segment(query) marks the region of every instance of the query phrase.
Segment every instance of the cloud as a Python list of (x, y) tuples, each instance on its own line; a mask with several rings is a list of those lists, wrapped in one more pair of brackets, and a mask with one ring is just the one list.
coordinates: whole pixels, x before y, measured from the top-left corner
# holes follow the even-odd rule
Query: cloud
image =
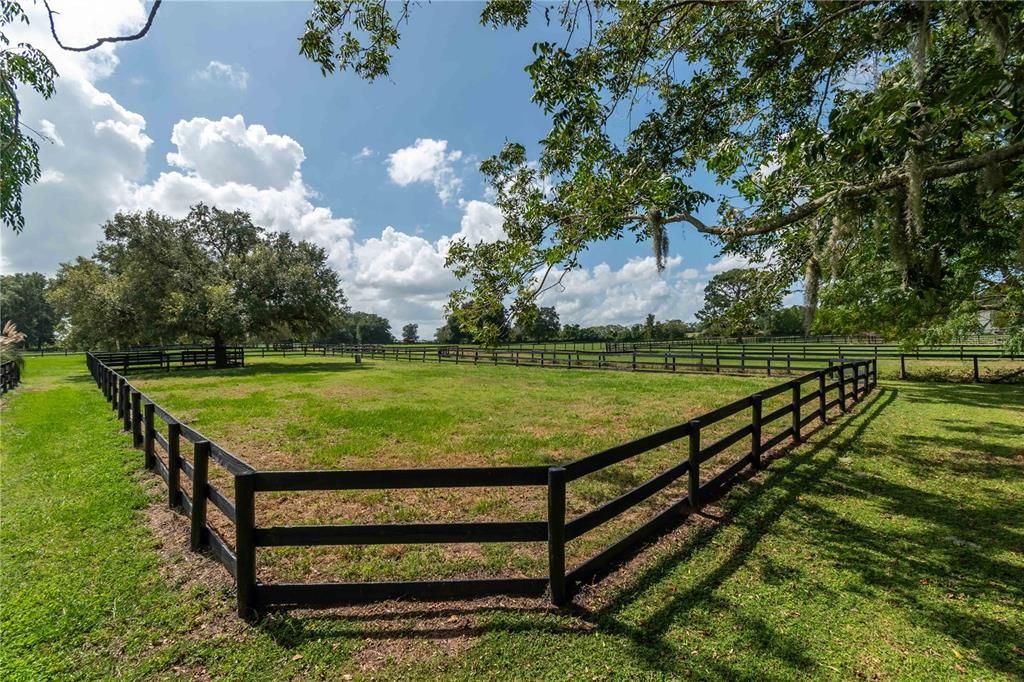
[(39, 126), (39, 130), (51, 143), (56, 145), (59, 147), (64, 147), (65, 143), (63, 139), (57, 132), (55, 124), (51, 121), (47, 119), (40, 119)]
[(633, 258), (616, 270), (604, 262), (592, 268), (571, 271), (562, 278), (562, 287), (550, 290), (541, 297), (540, 305), (554, 305), (563, 323), (576, 323), (585, 326), (612, 324), (632, 324), (640, 321), (649, 313), (654, 313), (658, 319), (691, 319), (703, 303), (704, 281), (694, 281), (692, 267), (676, 272), (684, 259), (680, 256), (672, 256), (666, 262), (664, 271), (659, 273), (654, 257)]
[(241, 114), (215, 121), (201, 117), (178, 121), (172, 130), (171, 141), (179, 151), (167, 154), (167, 163), (185, 170), (214, 184), (237, 182), (263, 188), (283, 189), (294, 180), (305, 157), (303, 147), (291, 137), (271, 134), (262, 125), (247, 125)]
[(214, 84), (223, 85), (239, 90), (244, 90), (248, 87), (249, 74), (242, 66), (226, 64), (212, 59), (206, 67), (193, 73), (193, 77), (197, 80), (206, 81)]
[(709, 273), (718, 273), (737, 268), (745, 268), (751, 266), (751, 261), (742, 255), (736, 254), (728, 254), (719, 258), (705, 266), (705, 271)]
[(353, 160), (360, 160), (368, 158), (373, 156), (376, 152), (371, 148), (365, 145), (357, 154), (353, 155)]
[[(274, 132), (239, 115), (213, 119), (198, 117), (179, 120), (170, 131), (158, 131), (169, 137), (173, 150), (163, 158), (149, 158), (153, 144), (145, 117), (126, 108), (96, 85), (118, 67), (114, 46), (84, 54), (66, 53), (53, 46), (41, 5), (28, 6), (34, 23), (27, 29), (12, 26), (11, 39), (39, 45), (51, 54), (61, 74), (54, 97), (48, 101), (26, 92), (22, 102), (24, 119), (56, 141), (41, 145), (42, 179), (25, 191), (26, 230), (22, 235), (3, 234), (1, 266), (8, 270), (54, 272), (58, 263), (91, 253), (102, 236), (102, 224), (118, 210), (154, 210), (179, 217), (198, 201), (250, 212), (256, 223), (315, 242), (327, 250), (330, 264), (342, 275), (345, 291), (353, 307), (388, 316), (397, 330), (406, 322), (418, 323), (426, 337), (442, 323), (447, 294), (459, 284), (443, 264), (452, 239), (462, 236), (473, 243), (503, 238), (501, 211), (484, 200), (459, 200), (458, 220), (447, 234), (435, 240), (401, 230), (401, 226), (359, 226), (352, 217), (338, 216), (322, 204), (302, 173), (306, 156), (300, 141)], [(693, 268), (681, 269), (681, 258), (674, 257), (665, 273), (659, 274), (651, 258), (635, 259), (616, 269), (605, 264), (566, 275), (566, 291), (548, 293), (544, 303), (556, 305), (564, 321), (582, 323), (635, 322), (651, 311), (660, 318), (687, 317), (699, 306), (702, 284)], [(458, 198), (462, 186), (455, 170), (466, 158), (444, 140), (422, 139), (388, 156), (388, 173), (396, 184), (428, 183), (445, 202)], [(71, 44), (83, 44), (99, 36), (134, 32), (146, 17), (144, 4), (128, 1), (63, 6), (57, 27)], [(149, 162), (158, 164), (155, 176), (146, 172)], [(366, 158), (374, 152), (366, 147), (359, 153)]]
[(57, 170), (49, 168), (42, 171), (38, 180), (38, 184), (48, 184), (59, 183), (64, 180), (64, 174)]
[(476, 200), (461, 203), (464, 212), (460, 222), (460, 231), (454, 236), (465, 238), (468, 243), (491, 242), (504, 238), (503, 219), (501, 212), (495, 205), (487, 202)]
[(388, 173), (392, 181), (401, 186), (422, 182), (432, 184), (442, 202), (446, 203), (453, 198), (461, 191), (462, 181), (456, 174), (453, 163), (462, 158), (463, 154), (458, 150), (447, 152), (448, 141), (419, 138), (414, 144), (391, 153), (388, 158)]

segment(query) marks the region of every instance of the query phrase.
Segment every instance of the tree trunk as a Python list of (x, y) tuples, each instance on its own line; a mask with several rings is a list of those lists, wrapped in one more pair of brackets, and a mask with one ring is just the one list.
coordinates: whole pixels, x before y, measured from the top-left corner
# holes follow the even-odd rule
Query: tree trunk
[(214, 347), (215, 367), (220, 368), (224, 368), (228, 366), (228, 361), (227, 350), (225, 340), (222, 335), (214, 335)]

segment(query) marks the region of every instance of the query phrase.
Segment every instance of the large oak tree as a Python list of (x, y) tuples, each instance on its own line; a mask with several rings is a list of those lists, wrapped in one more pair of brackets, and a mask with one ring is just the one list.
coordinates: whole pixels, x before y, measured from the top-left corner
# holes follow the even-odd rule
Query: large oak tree
[(218, 364), (226, 364), (226, 344), (252, 337), (260, 339), (306, 337), (329, 329), (345, 305), (337, 274), (327, 263), (325, 250), (306, 241), (295, 242), (289, 235), (267, 231), (253, 224), (248, 214), (241, 211), (228, 212), (200, 204), (193, 207), (183, 220), (152, 213), (119, 213), (104, 226), (104, 238), (93, 257), (62, 266), (51, 289), (51, 300), (70, 323), (72, 339), (83, 345), (164, 343), (197, 338), (209, 339), (214, 345)]
[[(495, 0), (483, 7), (482, 23), (519, 29), (535, 20), (561, 23), (564, 40), (538, 43), (526, 68), (534, 83), (534, 100), (552, 119), (537, 165), (513, 142), (483, 164), (504, 215), (506, 238), (497, 244), (455, 245), (448, 263), (470, 286), (454, 295), (451, 307), (478, 336), (494, 336), (492, 327), (481, 322), (498, 302), (513, 294), (512, 318), (579, 264), (579, 256), (592, 242), (631, 235), (650, 241), (660, 264), (667, 254), (671, 225), (685, 224), (719, 242), (724, 250), (767, 260), (780, 275), (805, 278), (810, 322), (819, 302), (847, 307), (852, 325), (869, 330), (881, 316), (888, 334), (910, 339), (938, 339), (970, 330), (979, 303), (995, 287), (1003, 291), (1008, 320), (1020, 343), (1024, 330), (1019, 293), (1024, 287), (1022, 164), (1024, 153), (1024, 3), (769, 0), (765, 2), (578, 0), (534, 8), (529, 1)], [(316, 3), (299, 48), (326, 73), (347, 68), (370, 80), (386, 75), (411, 4), (322, 0)], [(704, 170), (713, 173), (721, 190), (716, 196), (700, 191), (697, 179)]]

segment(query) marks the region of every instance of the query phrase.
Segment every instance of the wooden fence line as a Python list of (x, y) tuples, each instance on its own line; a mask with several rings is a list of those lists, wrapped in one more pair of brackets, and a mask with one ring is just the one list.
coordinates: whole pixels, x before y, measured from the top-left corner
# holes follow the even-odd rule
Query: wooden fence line
[[(94, 354), (87, 354), (87, 365), (94, 379), (144, 454), (144, 465), (168, 483), (168, 505), (190, 518), (190, 545), (193, 551), (207, 550), (224, 565), (236, 582), (238, 615), (251, 620), (271, 608), (324, 607), (389, 599), (464, 599), (491, 595), (546, 596), (557, 606), (566, 605), (582, 586), (601, 577), (655, 536), (671, 528), (718, 493), (746, 467), (761, 468), (763, 453), (788, 441), (801, 443), (802, 429), (816, 420), (827, 424), (829, 411), (838, 406), (843, 412), (870, 393), (877, 383), (876, 359), (839, 361), (740, 399), (675, 426), (558, 466), (487, 467), (419, 469), (303, 471), (259, 471), (174, 417)], [(356, 583), (292, 584), (259, 582), (256, 573), (256, 553), (260, 547), (285, 546), (456, 542), (547, 542), (549, 571), (546, 577)], [(271, 491), (472, 487), (546, 486), (548, 516), (542, 521), (273, 526), (256, 526), (257, 495)], [(571, 519), (566, 519), (565, 489), (567, 483), (685, 437), (689, 441), (689, 458), (600, 506)], [(637, 529), (569, 571), (565, 563), (565, 544), (611, 520), (687, 475), (687, 493)], [(748, 452), (710, 479), (701, 478), (701, 465), (731, 446), (749, 439)], [(749, 422), (710, 443), (701, 438), (709, 426), (749, 410)], [(212, 503), (235, 527), (234, 550), (210, 524), (206, 512)], [(209, 464), (221, 466), (233, 476), (234, 502), (210, 481)], [(763, 401), (774, 396), (789, 396), (788, 404), (767, 414), (762, 413)], [(786, 426), (766, 437), (773, 423), (789, 416)], [(182, 456), (181, 440), (192, 445), (192, 462)], [(157, 426), (157, 420), (166, 426), (166, 436)], [(155, 450), (160, 445), (166, 461)], [(182, 475), (192, 483), (182, 486)]]
[(907, 379), (906, 359), (925, 360), (931, 359), (973, 361), (973, 380), (980, 383), (980, 361), (1016, 360), (1015, 354), (1003, 355), (997, 350), (984, 352), (960, 346), (945, 352), (920, 351), (913, 353), (892, 352), (877, 346), (859, 355), (841, 347), (802, 348), (796, 352), (790, 352), (789, 348), (763, 347), (746, 348), (695, 345), (692, 349), (671, 351), (641, 350), (569, 351), (530, 349), (488, 349), (460, 346), (437, 346), (426, 348), (407, 346), (360, 345), (324, 347), (319, 351), (324, 355), (338, 355), (399, 361), (527, 366), (568, 369), (589, 369), (667, 373), (696, 373), (790, 375), (814, 370), (829, 361), (852, 359), (900, 359), (900, 379)]

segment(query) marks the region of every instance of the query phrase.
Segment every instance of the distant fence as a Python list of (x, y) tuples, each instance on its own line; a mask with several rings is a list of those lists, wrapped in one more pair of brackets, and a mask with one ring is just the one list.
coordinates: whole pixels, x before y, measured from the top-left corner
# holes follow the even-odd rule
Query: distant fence
[(319, 352), (325, 355), (339, 354), (398, 361), (506, 365), (569, 369), (672, 373), (688, 372), (779, 375), (811, 371), (827, 363), (851, 359), (899, 358), (901, 378), (907, 378), (906, 359), (923, 360), (930, 359), (972, 361), (974, 381), (980, 381), (980, 362), (1016, 360), (1014, 355), (992, 347), (949, 346), (911, 353), (894, 352), (895, 346), (855, 347), (825, 345), (817, 346), (717, 346), (680, 344), (672, 350), (629, 344), (608, 344), (606, 350), (586, 350), (570, 351), (524, 348), (487, 348), (457, 346), (358, 345), (323, 347)]
[(980, 381), (980, 362), (1021, 360), (1015, 352), (990, 344), (949, 344), (930, 346), (908, 352), (896, 344), (851, 345), (811, 344), (718, 344), (712, 345), (687, 342), (651, 342), (647, 343), (606, 343), (606, 352), (611, 353), (651, 354), (660, 352), (668, 355), (678, 356), (683, 353), (688, 356), (713, 354), (717, 363), (749, 365), (754, 367), (783, 360), (787, 363), (809, 361), (820, 362), (835, 358), (842, 359), (849, 358), (898, 359), (900, 364), (900, 379), (907, 379), (906, 360), (968, 361), (972, 363), (974, 382)]
[[(130, 384), (126, 378), (91, 353), (87, 367), (144, 456), (144, 463), (167, 483), (168, 504), (190, 518), (192, 550), (208, 548), (236, 580), (238, 615), (250, 619), (274, 607), (323, 607), (395, 599), (449, 600), (501, 595), (541, 597), (546, 593), (555, 605), (565, 605), (586, 584), (598, 579), (654, 537), (670, 529), (719, 493), (746, 467), (761, 468), (763, 455), (774, 447), (803, 441), (803, 430), (815, 422), (826, 422), (834, 407), (846, 412), (852, 404), (864, 398), (877, 383), (877, 363), (874, 359), (848, 361), (815, 370), (666, 429), (560, 466), (524, 466), (377, 470), (259, 471), (180, 421)], [(259, 547), (494, 542), (547, 542), (549, 574), (545, 577), (349, 583), (263, 583), (256, 578), (256, 552)], [(510, 487), (533, 486), (547, 487), (547, 515), (542, 521), (346, 525), (256, 526), (258, 494), (270, 492), (411, 488)], [(689, 458), (610, 501), (575, 518), (566, 520), (566, 484), (680, 439), (688, 439)], [(566, 570), (565, 544), (610, 521), (686, 475), (688, 494), (643, 523), (640, 527), (572, 569)], [(744, 440), (750, 443), (745, 454), (709, 479), (701, 479), (701, 465)], [(750, 418), (743, 426), (709, 444), (702, 439), (708, 427), (746, 411)], [(207, 521), (208, 504), (217, 508), (234, 526), (233, 548)], [(209, 481), (209, 464), (219, 465), (233, 476), (233, 499)], [(778, 395), (788, 399), (782, 407), (764, 413), (763, 402)], [(182, 441), (191, 444), (191, 461), (182, 450)], [(769, 427), (782, 419), (785, 425), (774, 434)], [(155, 427), (157, 418), (166, 426), (166, 435)]]
[(0, 394), (5, 393), (14, 388), (20, 383), (20, 368), (15, 360), (9, 360), (0, 364)]
[[(107, 367), (120, 369), (122, 373), (141, 370), (170, 370), (173, 366), (182, 367), (213, 367), (216, 363), (216, 350), (212, 347), (177, 347), (166, 349), (116, 351), (94, 351), (87, 353), (87, 363), (101, 362)], [(224, 349), (227, 367), (244, 367), (245, 350), (241, 347), (228, 347)]]

